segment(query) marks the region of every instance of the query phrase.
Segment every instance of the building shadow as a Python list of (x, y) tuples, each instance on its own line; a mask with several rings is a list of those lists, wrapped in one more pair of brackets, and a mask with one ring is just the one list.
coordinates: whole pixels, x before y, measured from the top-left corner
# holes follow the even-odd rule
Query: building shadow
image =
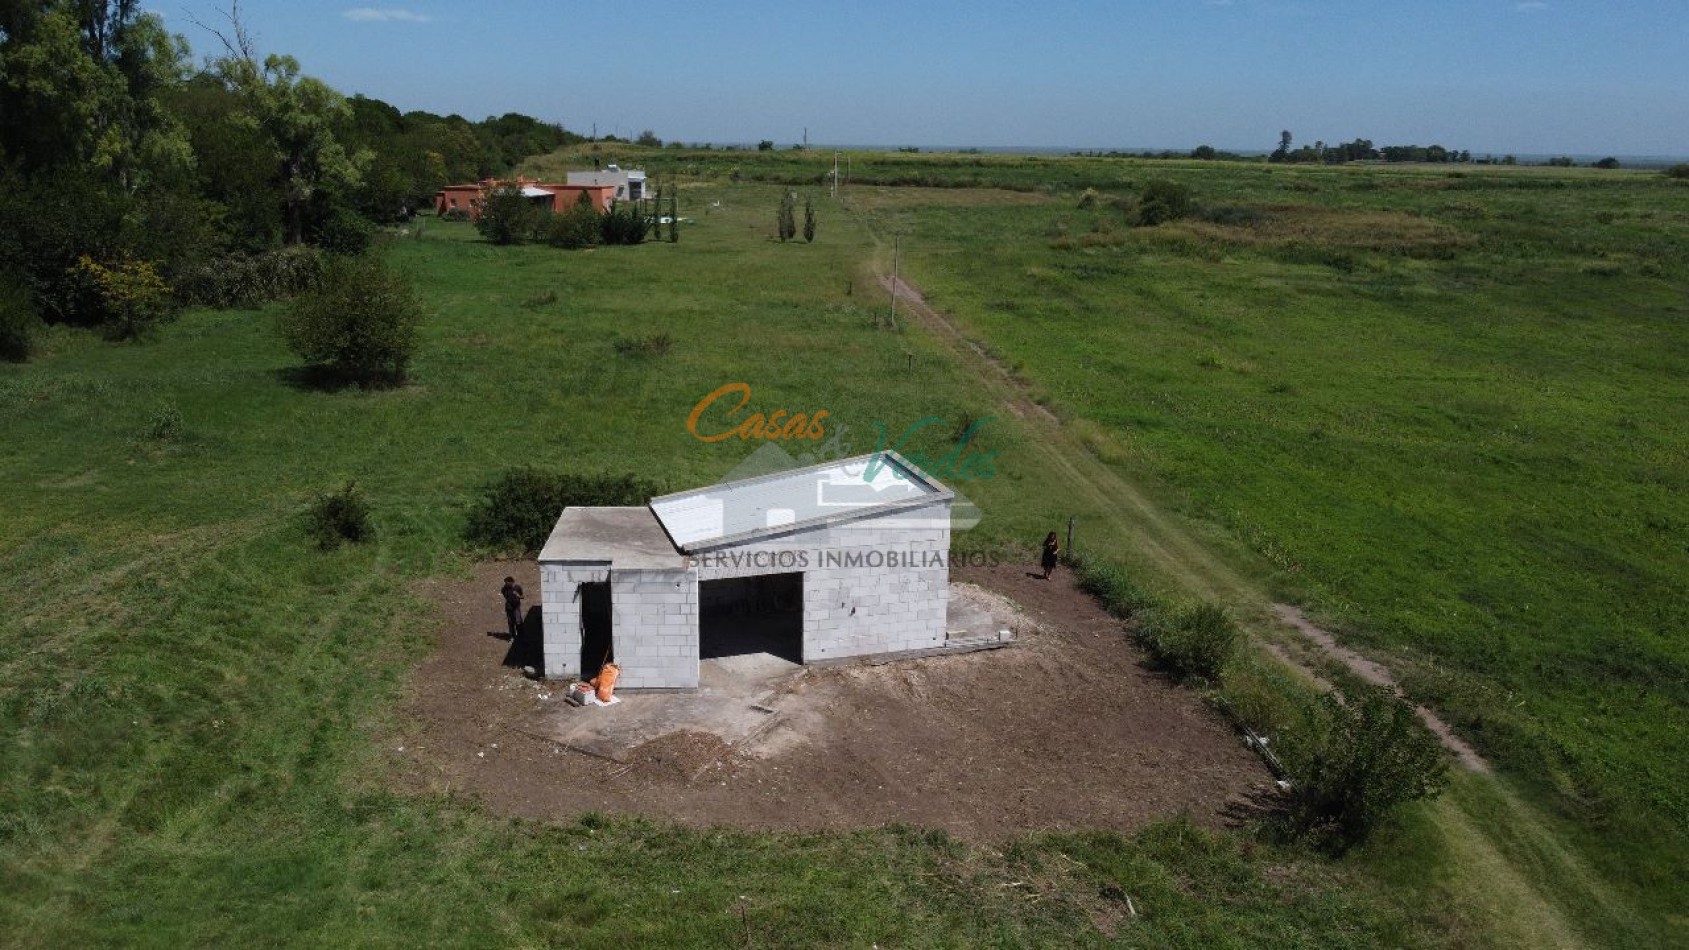
[[(543, 641), (543, 612), (540, 606), (536, 605), (529, 608), (519, 627), (520, 632), (515, 638), (507, 640), (507, 652), (501, 664), (506, 667), (520, 668), (533, 668), (536, 679), (545, 677)], [(502, 631), (491, 635), (504, 639), (508, 638), (508, 633)]]

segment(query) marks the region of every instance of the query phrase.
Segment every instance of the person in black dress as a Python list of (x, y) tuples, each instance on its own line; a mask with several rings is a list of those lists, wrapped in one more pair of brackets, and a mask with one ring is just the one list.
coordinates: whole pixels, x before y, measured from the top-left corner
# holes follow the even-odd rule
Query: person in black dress
[(1049, 579), (1059, 560), (1060, 546), (1056, 531), (1050, 531), (1044, 540), (1042, 548), (1041, 565), (1043, 569), (1043, 579)]
[(501, 591), (504, 603), (509, 635), (513, 642), (521, 632), (522, 608), (524, 596), (523, 588), (515, 582), (514, 578), (506, 576)]

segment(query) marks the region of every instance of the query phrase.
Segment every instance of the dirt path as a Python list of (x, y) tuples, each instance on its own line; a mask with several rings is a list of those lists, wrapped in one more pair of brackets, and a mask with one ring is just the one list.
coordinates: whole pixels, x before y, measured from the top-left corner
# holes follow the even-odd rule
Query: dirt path
[(615, 763), (537, 737), (529, 726), (536, 716), (591, 716), (593, 711), (563, 707), (558, 685), (529, 680), (507, 662), (508, 644), (499, 637), (498, 580), (509, 572), (535, 591), (533, 564), (483, 564), (469, 580), (429, 582), (422, 591), (442, 613), (437, 652), (414, 673), (407, 732), (389, 739), (389, 752), (409, 788), (470, 795), (497, 813), (560, 821), (587, 811), (645, 815), (701, 826), (722, 824), (755, 828), (842, 829), (896, 822), (939, 828), (972, 840), (997, 840), (1034, 830), (1104, 828), (1128, 831), (1182, 812), (1209, 826), (1229, 823), (1272, 786), (1269, 772), (1213, 710), (1148, 667), (1116, 622), (1063, 574), (1051, 582), (1029, 576), (1024, 565), (957, 570), (957, 576), (1013, 600), (1031, 621), (1011, 649), (859, 666), (805, 669), (775, 701), (772, 727), (735, 746), (710, 735), (683, 730), (646, 743)]
[[(1340, 662), (1365, 682), (1401, 691), (1393, 675), (1386, 667), (1339, 643), (1333, 635), (1313, 623), (1296, 607), (1276, 602), (1273, 607), (1276, 614), (1326, 655)], [(1490, 773), (1491, 766), (1476, 750), (1458, 736), (1448, 724), (1424, 705), (1413, 704), (1416, 713), (1426, 726), (1456, 758), (1463, 767), (1478, 773)], [(1274, 651), (1276, 655), (1318, 678), (1314, 673), (1281, 651)]]
[[(919, 291), (902, 279), (884, 276), (880, 284), (890, 293), (894, 288), (900, 311), (912, 317), (966, 362), (978, 368), (1015, 415), (1027, 421), (1028, 436), (1048, 447), (1044, 460), (1063, 469), (1072, 483), (1090, 491), (1094, 510), (1143, 547), (1169, 574), (1192, 582), (1196, 592), (1234, 604), (1256, 603), (1264, 599), (1264, 594), (1190, 541), (1179, 528), (1160, 516), (1148, 500), (1109, 468), (1092, 458), (1074, 438), (1066, 434), (1054, 413), (1027, 397), (1026, 389), (1001, 362), (960, 332), (951, 320), (931, 307)], [(1274, 603), (1273, 612), (1308, 641), (1370, 683), (1398, 687), (1388, 669), (1341, 645), (1331, 634), (1315, 626), (1294, 607)], [(1489, 764), (1435, 713), (1416, 704), (1417, 714), (1463, 766), (1477, 772), (1490, 772)], [(1284, 651), (1268, 647), (1271, 653), (1323, 683), (1322, 679)], [(1132, 513), (1130, 520), (1109, 508), (1111, 499), (1124, 504)]]

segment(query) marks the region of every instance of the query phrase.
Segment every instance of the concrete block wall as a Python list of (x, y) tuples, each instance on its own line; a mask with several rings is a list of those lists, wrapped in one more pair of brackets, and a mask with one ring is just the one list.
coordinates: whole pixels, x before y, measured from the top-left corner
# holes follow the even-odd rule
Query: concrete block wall
[(947, 620), (949, 527), (947, 505), (939, 505), (780, 537), (699, 556), (698, 578), (703, 581), (800, 570), (804, 575), (804, 660), (809, 661), (932, 648), (944, 645)]
[(580, 584), (606, 581), (610, 575), (609, 564), (569, 565), (541, 563), (541, 572), (544, 666), (543, 675), (548, 679), (577, 679), (580, 674), (580, 655), (582, 646)]
[(622, 670), (618, 685), (630, 688), (695, 688), (699, 681), (699, 626), (698, 573), (688, 569), (617, 570), (611, 573), (612, 632), (615, 660)]

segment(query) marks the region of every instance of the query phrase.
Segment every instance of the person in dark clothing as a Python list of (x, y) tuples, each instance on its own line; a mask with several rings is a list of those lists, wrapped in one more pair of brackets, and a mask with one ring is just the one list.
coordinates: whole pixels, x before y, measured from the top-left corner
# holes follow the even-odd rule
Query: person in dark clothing
[(518, 637), (521, 631), (521, 627), (523, 600), (525, 595), (522, 587), (515, 582), (514, 578), (506, 576), (501, 591), (504, 603), (509, 635), (513, 642)]
[(1042, 550), (1041, 565), (1043, 569), (1043, 579), (1049, 579), (1059, 562), (1060, 545), (1056, 531), (1050, 531), (1044, 540)]

